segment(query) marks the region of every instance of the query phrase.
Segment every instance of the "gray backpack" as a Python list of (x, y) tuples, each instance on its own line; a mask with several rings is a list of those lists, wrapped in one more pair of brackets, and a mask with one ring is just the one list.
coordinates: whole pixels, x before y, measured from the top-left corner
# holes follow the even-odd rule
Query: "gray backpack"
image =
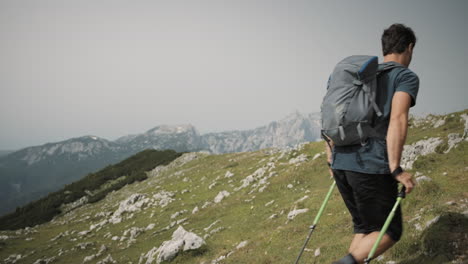
[(390, 64), (378, 70), (378, 56), (353, 55), (344, 59), (336, 65), (329, 79), (327, 91), (321, 106), (321, 118), (322, 128), (321, 132), (323, 137), (326, 141), (332, 140), (336, 146), (343, 146), (359, 144), (365, 145), (368, 137), (385, 137), (385, 135), (380, 135), (373, 129), (374, 125), (373, 122), (375, 115), (379, 116), (383, 115), (375, 102), (377, 83), (377, 75), (382, 72), (399, 66)]

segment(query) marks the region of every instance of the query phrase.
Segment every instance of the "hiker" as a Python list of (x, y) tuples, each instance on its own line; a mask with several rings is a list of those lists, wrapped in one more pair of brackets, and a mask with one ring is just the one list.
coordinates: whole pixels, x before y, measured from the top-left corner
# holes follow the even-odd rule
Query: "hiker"
[[(410, 193), (416, 183), (411, 174), (402, 170), (400, 166), (400, 160), (407, 133), (409, 108), (415, 106), (419, 85), (419, 77), (408, 68), (411, 61), (416, 38), (412, 29), (402, 24), (394, 24), (385, 29), (381, 38), (384, 61), (379, 68), (390, 65), (399, 66), (383, 72), (377, 76), (377, 87), (375, 95), (375, 102), (381, 112), (381, 116), (375, 116), (375, 130), (383, 133), (384, 137), (369, 137), (364, 144), (358, 144), (343, 146), (325, 144), (331, 174), (351, 215), (354, 226), (354, 237), (349, 248), (349, 254), (333, 263), (338, 264), (349, 264), (362, 263), (368, 255), (379, 233), (397, 198), (398, 190), (398, 181), (406, 187), (406, 193)], [(398, 207), (389, 227), (378, 246), (375, 256), (380, 255), (400, 240), (402, 233), (402, 220), (401, 209)]]

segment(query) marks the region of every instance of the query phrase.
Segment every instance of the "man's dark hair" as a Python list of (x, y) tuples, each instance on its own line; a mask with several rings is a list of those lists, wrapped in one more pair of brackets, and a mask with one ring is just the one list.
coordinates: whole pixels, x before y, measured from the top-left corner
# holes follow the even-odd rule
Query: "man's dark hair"
[(388, 28), (384, 30), (381, 38), (383, 55), (394, 53), (400, 53), (404, 52), (407, 47), (408, 47), (410, 43), (413, 43), (413, 48), (416, 43), (416, 37), (412, 29), (402, 24), (397, 24), (392, 25)]

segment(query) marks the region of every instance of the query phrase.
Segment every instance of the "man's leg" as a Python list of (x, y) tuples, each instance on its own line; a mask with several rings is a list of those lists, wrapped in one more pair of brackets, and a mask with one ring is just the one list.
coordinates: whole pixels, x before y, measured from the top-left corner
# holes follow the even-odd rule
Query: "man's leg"
[[(341, 170), (333, 170), (334, 178), (338, 189), (343, 199), (345, 204), (349, 211), (352, 217), (354, 227), (354, 231), (356, 234), (352, 242), (349, 250), (354, 249), (358, 244), (360, 239), (361, 239), (365, 236), (364, 232), (361, 232), (362, 228), (362, 222), (359, 216), (358, 210), (353, 191), (345, 175), (345, 171)], [(344, 258), (338, 261), (332, 263), (345, 264), (355, 264), (354, 258), (349, 255)]]
[[(353, 190), (355, 199), (359, 213), (359, 217), (362, 221), (365, 227), (363, 231), (358, 233), (366, 233), (367, 235), (357, 234), (353, 240), (350, 247), (350, 253), (358, 263), (362, 263), (369, 253), (376, 241), (382, 227), (396, 200), (398, 192), (397, 183), (390, 175), (379, 175), (365, 174), (353, 172), (346, 172), (346, 176)], [(387, 231), (384, 235), (377, 248), (375, 256), (378, 256), (394, 245), (400, 238), (402, 229), (401, 208), (398, 207), (394, 217)]]
[[(363, 236), (360, 234), (356, 235), (350, 247), (350, 252), (358, 263), (364, 263), (364, 259), (366, 259), (370, 252), (380, 232), (373, 232)], [(385, 234), (380, 242), (375, 254), (374, 257), (378, 256), (393, 246), (396, 242), (391, 239), (389, 235)], [(353, 242), (356, 240), (355, 245)]]
[[(353, 264), (357, 263), (362, 264), (369, 254), (380, 232), (373, 232), (369, 234), (356, 234), (354, 237), (349, 249), (350, 254), (339, 260), (333, 263), (340, 264)], [(390, 238), (386, 233), (380, 242), (375, 254), (374, 257), (376, 257), (384, 252), (394, 245), (395, 241)]]
[(349, 253), (353, 252), (358, 246), (360, 242), (366, 235), (367, 234), (358, 233), (360, 234), (355, 234), (355, 235), (348, 250)]

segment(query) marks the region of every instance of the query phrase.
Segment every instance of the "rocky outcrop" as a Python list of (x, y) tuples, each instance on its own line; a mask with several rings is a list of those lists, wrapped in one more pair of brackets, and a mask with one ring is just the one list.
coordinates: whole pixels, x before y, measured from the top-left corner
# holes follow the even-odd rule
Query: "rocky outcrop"
[(114, 260), (110, 254), (108, 254), (108, 256), (102, 260), (96, 263), (97, 264), (115, 264), (118, 262)]
[(462, 138), (466, 141), (468, 141), (468, 114), (463, 114), (459, 117), (461, 117), (461, 121), (464, 122), (464, 132)]
[(307, 160), (307, 156), (306, 154), (302, 154), (298, 156), (289, 160), (289, 164), (294, 164), (299, 165), (299, 164), (307, 161), (308, 159)]
[(153, 195), (153, 200), (154, 198), (153, 204), (161, 207), (165, 207), (170, 203), (174, 201), (174, 198), (172, 198), (176, 195), (172, 192), (162, 190), (162, 191), (159, 192)]
[(104, 252), (108, 250), (108, 248), (104, 245), (103, 244), (97, 254), (89, 255), (91, 256), (86, 256), (83, 261), (83, 263), (87, 263), (90, 262), (96, 258), (100, 257)]
[(73, 202), (67, 204), (63, 204), (60, 206), (60, 210), (64, 213), (66, 213), (75, 209), (87, 203), (89, 199), (88, 196), (84, 196), (79, 199)]
[(436, 137), (435, 138), (431, 138), (419, 141), (410, 145), (405, 145), (403, 150), (401, 163), (401, 167), (405, 169), (412, 169), (413, 163), (417, 160), (419, 156), (428, 155), (426, 154), (434, 153), (436, 149), (443, 141), (440, 137)]
[(144, 264), (160, 263), (163, 261), (171, 261), (182, 251), (194, 250), (199, 248), (205, 244), (205, 242), (202, 238), (195, 234), (187, 231), (180, 225), (177, 230), (172, 234), (172, 240), (164, 241), (159, 248), (154, 247), (144, 256), (140, 257), (139, 264), (146, 263)]
[(455, 133), (450, 133), (448, 136), (448, 142), (447, 142), (449, 146), (448, 149), (443, 153), (448, 153), (451, 149), (457, 146), (463, 139), (464, 138), (459, 135), (461, 134)]
[(269, 184), (268, 179), (278, 174), (274, 171), (272, 171), (276, 168), (274, 162), (268, 162), (267, 164), (259, 168), (253, 173), (241, 180), (241, 186), (237, 187), (233, 190), (238, 191), (240, 191), (239, 190), (247, 187), (252, 184), (252, 188), (251, 192), (255, 191), (258, 187), (259, 188), (259, 192), (263, 192), (263, 191)]
[(122, 220), (122, 216), (124, 213), (131, 212), (135, 212), (141, 210), (143, 206), (147, 204), (147, 203), (151, 200), (144, 195), (145, 194), (134, 193), (129, 197), (121, 202), (118, 209), (115, 211), (109, 220), (110, 223), (116, 224), (121, 222)]

